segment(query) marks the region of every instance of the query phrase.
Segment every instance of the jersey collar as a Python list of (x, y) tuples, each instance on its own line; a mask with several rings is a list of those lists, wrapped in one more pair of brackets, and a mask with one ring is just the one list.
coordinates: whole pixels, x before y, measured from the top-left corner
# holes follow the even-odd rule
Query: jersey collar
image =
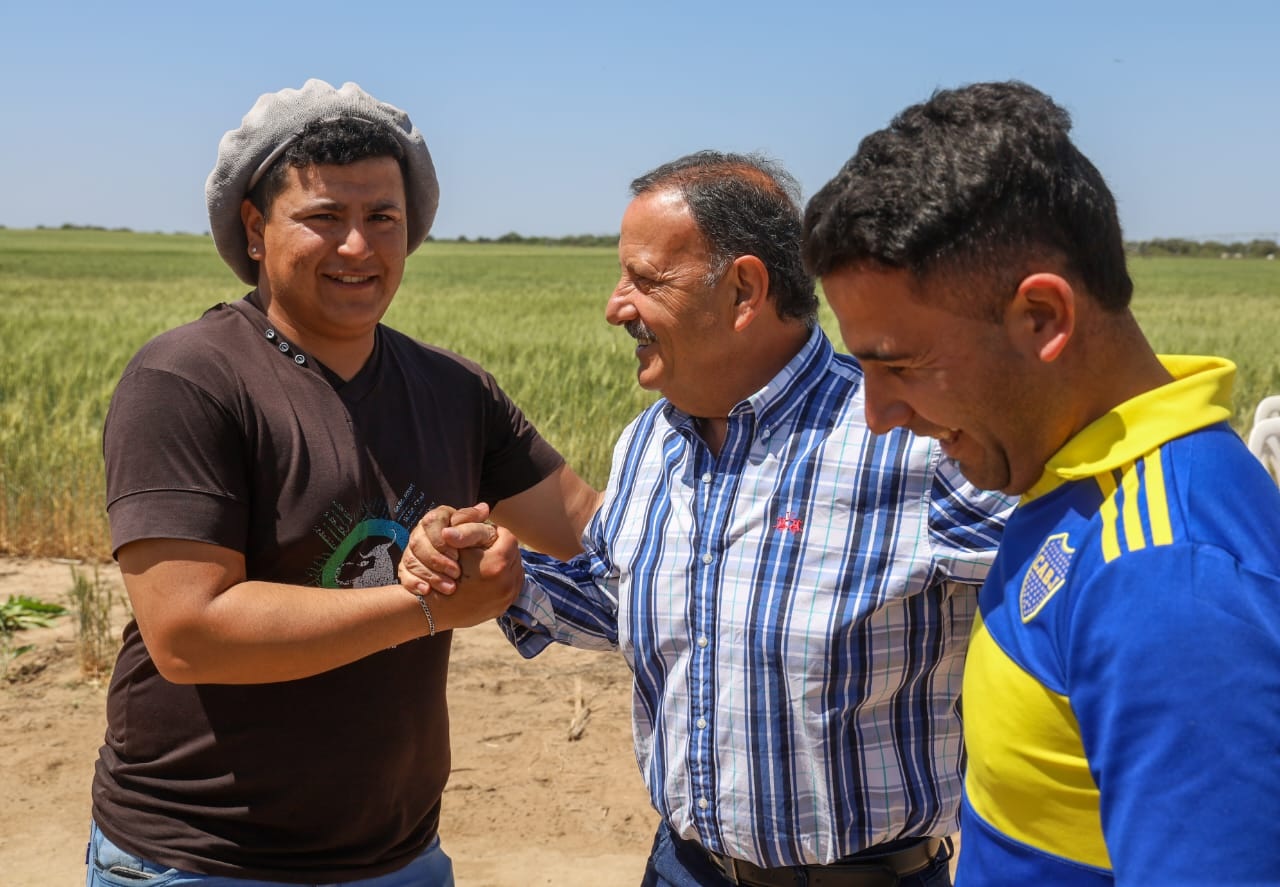
[(1236, 367), (1231, 361), (1218, 357), (1162, 355), (1158, 358), (1175, 380), (1122, 403), (1085, 427), (1050, 458), (1040, 479), (1022, 498), (1023, 503), (1046, 494), (1064, 483), (1094, 476), (1132, 462), (1170, 440), (1230, 418), (1231, 395)]

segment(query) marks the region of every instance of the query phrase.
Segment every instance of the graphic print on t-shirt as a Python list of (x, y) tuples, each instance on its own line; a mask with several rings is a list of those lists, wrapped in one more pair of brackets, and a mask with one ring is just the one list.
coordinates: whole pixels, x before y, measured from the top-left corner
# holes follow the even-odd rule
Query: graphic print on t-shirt
[(408, 541), (411, 528), (433, 505), (427, 503), (425, 495), (410, 485), (392, 513), (385, 501), (367, 502), (362, 508), (358, 518), (342, 503), (334, 501), (315, 528), (315, 532), (325, 543), (327, 551), (311, 570), (312, 580), (321, 587), (372, 587), (397, 583), (396, 567)]

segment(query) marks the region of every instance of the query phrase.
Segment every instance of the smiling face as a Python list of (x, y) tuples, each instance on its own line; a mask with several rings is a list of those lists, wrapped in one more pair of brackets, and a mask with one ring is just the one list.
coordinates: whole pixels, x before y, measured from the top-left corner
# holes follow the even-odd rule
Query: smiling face
[(978, 487), (1013, 494), (1025, 492), (1040, 478), (1044, 464), (1057, 446), (1048, 442), (1055, 426), (1049, 398), (1036, 394), (1035, 381), (1038, 367), (1011, 337), (1008, 323), (967, 316), (935, 306), (948, 303), (936, 285), (915, 284), (906, 271), (844, 268), (822, 277), (823, 290), (839, 323), (841, 334), (851, 354), (858, 358), (864, 368), (867, 425), (879, 434), (898, 426), (940, 440), (945, 455), (956, 462), (964, 476)]
[(268, 317), (301, 347), (324, 359), (333, 346), (368, 340), (371, 347), (374, 328), (388, 307), (400, 283), (407, 253), (406, 197), (401, 169), (394, 157), (374, 157), (343, 165), (318, 165), (288, 169), (284, 187), (273, 200), (266, 217), (247, 200), (242, 210), (250, 251), (260, 261), (259, 290), (267, 306)]
[(640, 194), (629, 206), (623, 216), (619, 244), (620, 279), (605, 309), (610, 324), (622, 326), (636, 339), (637, 379), (642, 388), (658, 391), (684, 412), (701, 417), (724, 416), (738, 399), (722, 391), (716, 380), (724, 377), (724, 364), (733, 328), (733, 297), (725, 280), (708, 286), (707, 278), (712, 269), (710, 253), (682, 196), (675, 189), (661, 189)]

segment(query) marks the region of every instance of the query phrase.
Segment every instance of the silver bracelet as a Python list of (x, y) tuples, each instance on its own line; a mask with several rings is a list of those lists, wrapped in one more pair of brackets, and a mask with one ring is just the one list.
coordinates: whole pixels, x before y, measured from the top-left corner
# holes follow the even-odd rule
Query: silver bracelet
[(427, 620), (429, 627), (428, 637), (436, 635), (436, 623), (427, 602), (425, 595), (415, 595)]

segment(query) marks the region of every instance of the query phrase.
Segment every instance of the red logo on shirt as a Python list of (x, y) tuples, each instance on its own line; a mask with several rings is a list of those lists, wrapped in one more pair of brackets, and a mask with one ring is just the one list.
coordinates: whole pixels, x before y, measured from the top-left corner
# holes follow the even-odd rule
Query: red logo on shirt
[(792, 517), (789, 511), (783, 516), (778, 517), (775, 524), (775, 529), (780, 532), (790, 532), (794, 534), (799, 534), (802, 530), (802, 521), (797, 517)]

